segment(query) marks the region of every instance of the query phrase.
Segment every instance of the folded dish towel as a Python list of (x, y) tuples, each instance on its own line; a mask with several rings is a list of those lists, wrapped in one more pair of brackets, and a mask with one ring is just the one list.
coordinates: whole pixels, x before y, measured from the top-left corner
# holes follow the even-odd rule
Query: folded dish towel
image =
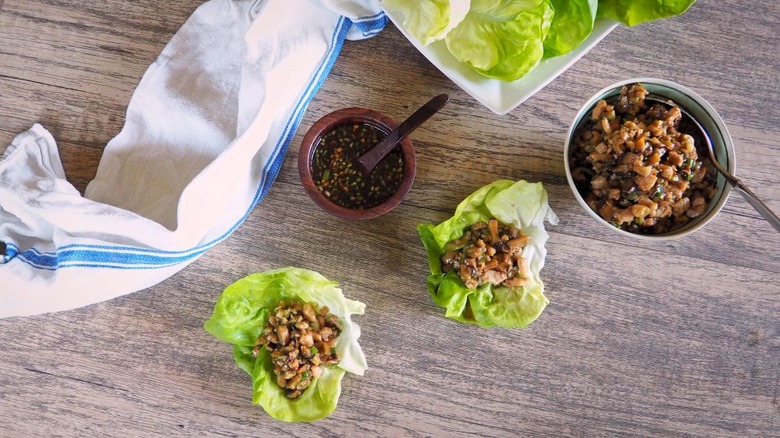
[(39, 124), (16, 137), (0, 156), (0, 263), (0, 317), (27, 315), (70, 309), (102, 301), (155, 285), (177, 272), (232, 233), (267, 192), (279, 171), (286, 151), (309, 102), (329, 72), (345, 39), (362, 39), (378, 33), (387, 22), (376, 0), (211, 0), (201, 5), (170, 41), (144, 75), (130, 101), (123, 130), (107, 144), (96, 175), (83, 196), (66, 180), (53, 136)]

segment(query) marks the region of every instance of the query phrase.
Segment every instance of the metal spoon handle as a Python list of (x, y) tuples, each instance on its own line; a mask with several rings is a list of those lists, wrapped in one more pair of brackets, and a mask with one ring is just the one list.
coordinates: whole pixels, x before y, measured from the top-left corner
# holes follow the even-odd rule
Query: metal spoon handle
[(744, 199), (754, 207), (761, 215), (766, 220), (780, 233), (780, 218), (771, 211), (766, 204), (765, 204), (746, 186), (738, 179), (734, 185), (734, 186)]
[(370, 173), (377, 164), (388, 154), (392, 151), (399, 142), (444, 106), (449, 100), (448, 94), (442, 94), (433, 98), (405, 120), (385, 138), (357, 159), (357, 166), (360, 167), (364, 174)]
[(746, 200), (780, 233), (780, 218), (776, 215), (746, 186), (736, 177), (720, 164), (717, 158), (711, 141), (707, 132), (696, 119), (690, 115), (687, 111), (667, 98), (652, 94), (647, 94), (646, 100), (655, 101), (670, 107), (677, 107), (683, 115), (693, 122), (702, 135), (705, 141), (708, 153), (712, 163), (716, 169), (743, 197)]

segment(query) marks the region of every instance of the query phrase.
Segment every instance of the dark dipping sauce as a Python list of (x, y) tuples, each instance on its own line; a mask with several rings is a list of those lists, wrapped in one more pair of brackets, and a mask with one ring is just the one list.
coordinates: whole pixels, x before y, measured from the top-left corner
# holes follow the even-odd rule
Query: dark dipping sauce
[(314, 184), (323, 195), (335, 204), (351, 209), (368, 209), (383, 203), (393, 195), (399, 187), (403, 178), (404, 164), (401, 148), (397, 147), (386, 156), (368, 175), (364, 175), (357, 166), (357, 158), (387, 136), (387, 132), (378, 127), (366, 122), (357, 122), (340, 125), (323, 135), (316, 146), (311, 165)]

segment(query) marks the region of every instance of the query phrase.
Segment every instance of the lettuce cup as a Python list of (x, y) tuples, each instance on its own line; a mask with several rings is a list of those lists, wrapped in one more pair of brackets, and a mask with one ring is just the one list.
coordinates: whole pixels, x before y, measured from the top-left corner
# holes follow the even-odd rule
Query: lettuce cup
[(499, 327), (522, 328), (536, 320), (549, 302), (544, 293), (544, 285), (540, 277), (546, 256), (545, 244), (549, 237), (544, 226), (545, 220), (555, 225), (559, 219), (549, 207), (547, 193), (541, 183), (530, 183), (523, 181), (498, 180), (477, 190), (459, 204), (452, 217), (437, 225), (425, 224), (418, 225), (418, 233), (427, 253), (431, 273), (427, 279), (427, 288), (434, 301), (445, 309), (445, 316), (460, 322), (474, 324), (484, 327)]
[(247, 276), (227, 287), (219, 297), (211, 317), (204, 325), (205, 330), (217, 338), (233, 345), (233, 354), (236, 365), (251, 376), (253, 403), (261, 405), (265, 411), (275, 419), (290, 422), (312, 422), (326, 417), (336, 409), (341, 390), (341, 381), (347, 371), (361, 376), (367, 368), (365, 356), (357, 342), (360, 335), (360, 327), (351, 321), (351, 315), (363, 314), (365, 307), (363, 303), (345, 298), (337, 283), (327, 279), (317, 272), (298, 268), (288, 267)]

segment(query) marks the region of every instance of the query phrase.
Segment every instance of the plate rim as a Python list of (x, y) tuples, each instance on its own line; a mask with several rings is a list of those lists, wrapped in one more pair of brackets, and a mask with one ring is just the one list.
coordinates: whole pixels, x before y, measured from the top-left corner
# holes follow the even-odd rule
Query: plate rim
[(566, 54), (542, 60), (533, 70), (517, 80), (509, 82), (482, 76), (463, 62), (457, 61), (446, 48), (446, 43), (442, 40), (424, 46), (407, 32), (400, 24), (400, 18), (391, 11), (383, 8), (388, 18), (402, 34), (424, 57), (449, 79), (478, 102), (498, 115), (506, 115), (550, 83), (586, 54), (618, 26), (619, 22), (604, 18), (596, 18), (593, 30), (586, 40), (570, 52)]

